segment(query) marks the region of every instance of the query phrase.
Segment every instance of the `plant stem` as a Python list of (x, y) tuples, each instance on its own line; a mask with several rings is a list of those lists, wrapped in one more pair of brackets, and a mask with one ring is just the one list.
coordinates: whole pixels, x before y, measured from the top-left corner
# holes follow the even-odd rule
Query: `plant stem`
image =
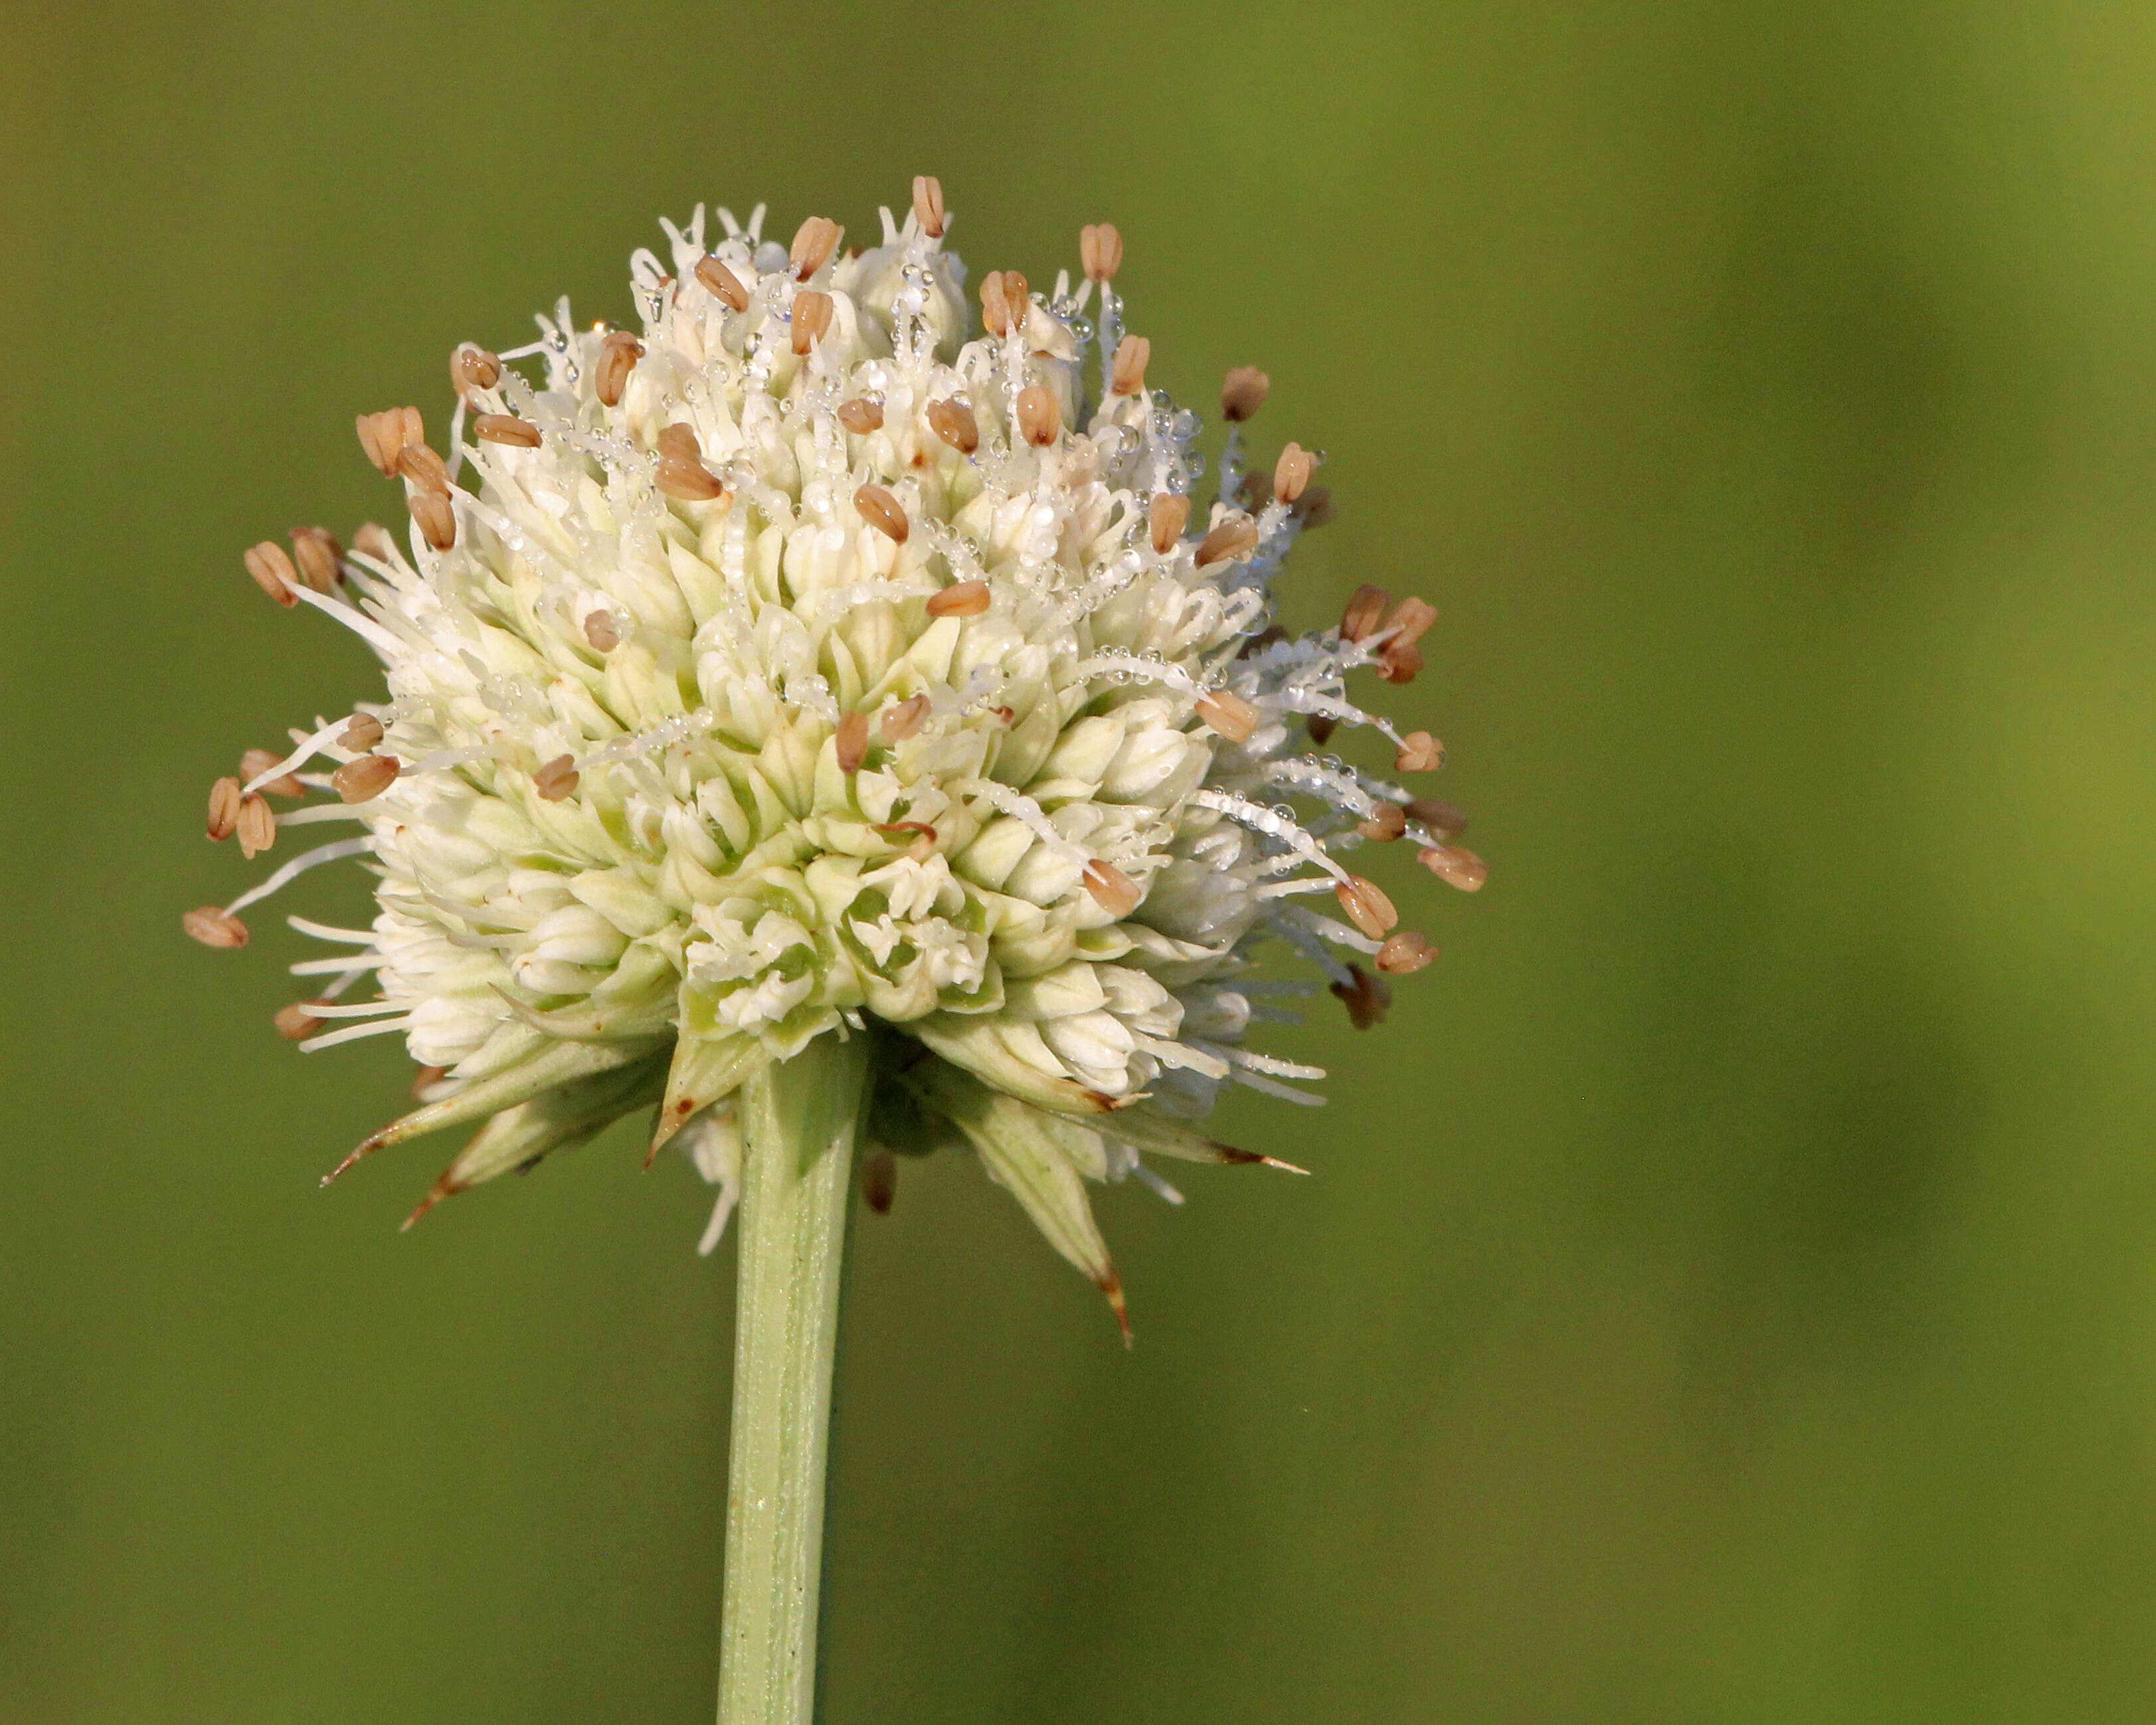
[(742, 1092), (743, 1193), (738, 1221), (739, 1274), (718, 1712), (719, 1725), (808, 1725), (814, 1712), (816, 1635), (832, 1379), (856, 1126), (864, 1102), (869, 1040), (826, 1034), (747, 1082)]

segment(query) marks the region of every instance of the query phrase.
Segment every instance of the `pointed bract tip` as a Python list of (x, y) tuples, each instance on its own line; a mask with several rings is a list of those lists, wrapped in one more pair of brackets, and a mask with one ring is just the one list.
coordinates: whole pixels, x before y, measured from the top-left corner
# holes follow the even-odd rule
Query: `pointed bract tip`
[(1134, 1344), (1122, 1286), (1118, 1274), (1111, 1266), (1095, 1283), (1109, 1303), (1118, 1323), (1124, 1345), (1127, 1349)]
[(386, 1140), (387, 1130), (371, 1136), (349, 1153), (327, 1174), (321, 1178), (320, 1184), (326, 1188), (351, 1168), (380, 1147)]
[(445, 1198), (454, 1195), (464, 1189), (452, 1183), (445, 1173), (435, 1183), (421, 1202), (400, 1225), (400, 1232), (408, 1231), (422, 1218)]
[(1307, 1177), (1310, 1170), (1270, 1156), (1249, 1151), (1216, 1141), (1208, 1141), (1224, 1163), (1237, 1165), (1251, 1164), (1260, 1165)]

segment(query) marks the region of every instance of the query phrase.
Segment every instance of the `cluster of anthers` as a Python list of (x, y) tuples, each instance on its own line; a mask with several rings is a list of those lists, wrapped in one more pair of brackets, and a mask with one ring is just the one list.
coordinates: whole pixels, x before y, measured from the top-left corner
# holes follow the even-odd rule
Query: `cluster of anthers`
[(212, 947), (246, 944), (242, 912), (318, 865), (362, 857), (379, 880), (370, 928), (290, 923), (338, 950), (291, 968), (331, 982), (276, 1018), (304, 1050), (396, 1032), (419, 1065), (419, 1104), (346, 1159), (437, 1129), (484, 1122), (416, 1212), (658, 1103), (653, 1153), (671, 1141), (721, 1190), (704, 1248), (716, 1241), (740, 1183), (737, 1087), (824, 1034), (876, 1039), (866, 1193), (886, 1206), (898, 1154), (969, 1143), (1069, 1259), (1122, 1305), (1081, 1182), (1136, 1175), (1173, 1199), (1141, 1157), (1260, 1163), (1199, 1127), (1227, 1081), (1307, 1103), (1320, 1070), (1249, 1048), (1246, 1033), (1316, 982), (1252, 976), (1259, 947), (1278, 942), (1319, 972), (1360, 1027), (1383, 1016), (1390, 984), (1435, 956), (1378, 886), (1342, 860), (1360, 847), (1405, 840), (1437, 879), (1471, 892), (1485, 877), (1455, 809), (1305, 747), (1345, 725), (1382, 733), (1401, 775), (1434, 771), (1443, 750), (1352, 701), (1350, 676), (1410, 681), (1433, 609), (1362, 586), (1335, 628), (1291, 639), (1273, 621), (1272, 585), (1296, 536), (1331, 513), (1312, 452), (1289, 443), (1266, 475), (1247, 470), (1244, 426), (1266, 398), (1263, 372), (1227, 373), (1217, 498), (1193, 520), (1200, 420), (1147, 383), (1150, 343), (1124, 328), (1116, 228), (1083, 230), (1083, 281), (1039, 295), (1016, 270), (986, 276), (976, 337), (937, 182), (921, 177), (902, 227), (885, 210), (880, 245), (849, 252), (834, 222), (812, 217), (784, 248), (720, 210), (723, 237), (708, 246), (702, 215), (631, 262), (640, 330), (573, 327), (566, 300), (522, 350), (457, 349), (446, 454), (409, 407), (359, 418), (367, 456), (405, 490), (409, 547), (370, 524), (346, 547), (318, 527), (250, 549), (245, 567), (272, 600), (326, 613), (376, 649), (388, 694), (247, 757), (212, 789), (208, 831), (257, 856), (292, 827), (353, 821), (360, 834), (303, 851), (228, 905), (189, 912), (186, 931)]

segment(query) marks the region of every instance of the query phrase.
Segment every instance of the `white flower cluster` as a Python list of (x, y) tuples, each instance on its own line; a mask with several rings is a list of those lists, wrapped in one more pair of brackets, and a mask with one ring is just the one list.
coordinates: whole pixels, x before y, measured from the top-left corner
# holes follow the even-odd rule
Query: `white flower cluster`
[[(573, 328), (566, 301), (521, 352), (459, 349), (448, 455), (434, 453), (411, 408), (362, 418), (362, 445), (407, 490), (409, 551), (370, 527), (348, 551), (317, 529), (250, 551), (248, 567), (271, 596), (336, 617), (380, 655), (388, 692), (217, 785), (209, 829), (263, 850), (285, 825), (356, 819), (364, 834), (303, 854), (231, 906), (190, 913), (188, 931), (213, 946), (244, 943), (239, 911), (313, 865), (364, 855), (381, 877), (371, 929), (294, 925), (344, 949), (295, 968), (337, 981), (280, 1021), (307, 1049), (393, 1030), (424, 1068), (420, 1106), (359, 1151), (462, 1122), (485, 1122), (429, 1200), (534, 1160), (657, 1101), (655, 1148), (675, 1137), (723, 1191), (709, 1248), (739, 1181), (732, 1093), (758, 1067), (829, 1034), (880, 1040), (870, 1139), (899, 1152), (969, 1142), (1074, 1262), (1115, 1293), (1079, 1179), (1145, 1174), (1138, 1153), (1247, 1161), (1196, 1129), (1224, 1081), (1314, 1101), (1284, 1081), (1322, 1076), (1245, 1045), (1263, 996), (1310, 986), (1250, 978), (1254, 947), (1282, 941), (1312, 963), (1363, 1024), (1383, 1009), (1385, 973), (1419, 969), (1432, 950), (1338, 855), (1367, 842), (1409, 839), (1435, 875), (1471, 891), (1482, 878), (1450, 809), (1301, 746), (1300, 732), (1374, 725), (1408, 772), (1435, 768), (1441, 752), (1350, 702), (1348, 675), (1411, 677), (1430, 608), (1362, 588), (1337, 629), (1292, 640), (1271, 624), (1270, 585), (1296, 535), (1327, 508), (1307, 454), (1290, 444), (1268, 482), (1244, 475), (1240, 424), (1264, 398), (1262, 373), (1230, 373), (1219, 501), (1194, 522), (1199, 420), (1145, 385), (1148, 344), (1122, 331), (1113, 228), (1086, 230), (1086, 280), (1036, 295), (1014, 271), (987, 278), (977, 338), (936, 182), (921, 180), (903, 226), (884, 212), (880, 245), (849, 254), (834, 223), (812, 218), (788, 249), (720, 211), (723, 237), (708, 246), (702, 214), (631, 265), (640, 331)], [(265, 793), (336, 797), (273, 816)], [(338, 1004), (371, 973), (378, 1000)]]

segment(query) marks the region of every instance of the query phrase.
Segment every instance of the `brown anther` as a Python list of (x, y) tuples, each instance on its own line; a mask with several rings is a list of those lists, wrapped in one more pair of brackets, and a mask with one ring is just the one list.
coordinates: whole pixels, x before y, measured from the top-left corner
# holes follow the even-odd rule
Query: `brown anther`
[(376, 522), (364, 522), (356, 531), (352, 542), (353, 550), (380, 562), (393, 564), (397, 556), (395, 543), (386, 530)]
[[(251, 781), (276, 765), (285, 756), (264, 749), (249, 749), (243, 753), (239, 775), (243, 781)], [(261, 785), (259, 788), (264, 794), (292, 798), (305, 796), (305, 788), (295, 774), (287, 773)]]
[(1200, 697), (1194, 706), (1198, 715), (1209, 728), (1229, 741), (1240, 743), (1247, 740), (1255, 730), (1260, 716), (1258, 708), (1247, 701), (1225, 690), (1214, 690)]
[(510, 414), (488, 413), (477, 415), (473, 422), (474, 434), (480, 440), (511, 447), (538, 448), (542, 441), (542, 433), (536, 425)]
[(828, 218), (813, 215), (803, 222), (793, 239), (789, 254), (796, 280), (804, 282), (812, 278), (828, 259), (837, 245), (843, 231), (839, 225)]
[(644, 356), (645, 349), (640, 340), (625, 331), (613, 331), (603, 338), (594, 379), (595, 391), (601, 403), (610, 408), (619, 406), (636, 363)]
[(1256, 547), (1258, 536), (1256, 525), (1245, 516), (1232, 515), (1223, 519), (1209, 531), (1199, 545), (1196, 560), (1199, 567), (1223, 562), (1237, 561), (1248, 557)]
[(1035, 384), (1020, 392), (1016, 402), (1017, 424), (1021, 435), (1026, 442), (1038, 448), (1055, 443), (1062, 431), (1062, 415), (1056, 398), (1047, 389)]
[(447, 1068), (435, 1065), (421, 1065), (416, 1070), (411, 1091), (415, 1100), (424, 1101), (426, 1092), (447, 1076)]
[(750, 298), (749, 290), (726, 264), (715, 256), (707, 255), (697, 263), (693, 271), (698, 281), (731, 310), (738, 312), (747, 309)]
[(1435, 798), (1413, 798), (1405, 804), (1405, 812), (1409, 818), (1440, 839), (1449, 840), (1459, 837), (1467, 829), (1468, 819), (1464, 810), (1447, 802)]
[(339, 733), (337, 739), (339, 745), (346, 749), (362, 753), (372, 750), (383, 740), (385, 731), (381, 721), (372, 714), (356, 712)]
[(1150, 358), (1151, 345), (1148, 337), (1127, 334), (1122, 338), (1116, 351), (1111, 367), (1111, 393), (1117, 396), (1134, 395), (1144, 388), (1146, 374)]
[(447, 496), (415, 485), (407, 495), (407, 506), (429, 545), (437, 551), (446, 551), (454, 545), (456, 535), (454, 510)]
[(1304, 530), (1322, 527), (1336, 518), (1337, 513), (1330, 489), (1323, 486), (1312, 486), (1291, 507), (1291, 515)]
[(341, 573), (341, 547), (336, 537), (318, 526), (290, 529), (294, 557), (305, 585), (318, 593), (327, 594), (333, 591)]
[(498, 357), (475, 343), (466, 342), (459, 345), (450, 356), (450, 372), (453, 385), (460, 398), (464, 398), (470, 389), (492, 389), (500, 381), (502, 367)]
[(1417, 731), (1406, 734), (1396, 752), (1395, 770), (1402, 773), (1435, 771), (1443, 765), (1445, 757), (1443, 745), (1427, 731)]
[(1381, 588), (1364, 583), (1355, 589), (1344, 608), (1337, 632), (1342, 643), (1358, 643), (1375, 632), (1391, 602), (1389, 593)]
[(398, 474), (419, 488), (446, 499), (451, 488), (447, 467), (442, 457), (424, 442), (404, 444), (398, 451), (396, 464)]
[(702, 453), (700, 443), (692, 427), (685, 423), (675, 422), (663, 428), (654, 437), (654, 445), (660, 455), (685, 462), (701, 463)]
[(912, 183), (912, 209), (920, 229), (928, 238), (941, 238), (945, 231), (946, 211), (940, 181), (934, 176), (915, 176)]
[(1475, 853), (1459, 846), (1442, 845), (1426, 848), (1419, 853), (1418, 859), (1433, 875), (1459, 890), (1467, 892), (1478, 891), (1487, 880), (1487, 865)]
[(833, 317), (833, 303), (831, 296), (817, 290), (803, 290), (795, 295), (791, 315), (791, 350), (798, 356), (808, 355), (814, 343), (828, 331)]
[(875, 1215), (889, 1215), (894, 1203), (897, 1175), (896, 1157), (885, 1150), (870, 1154), (862, 1163), (862, 1194), (864, 1204)]
[(1392, 632), (1392, 642), (1410, 644), (1419, 641), (1435, 623), (1438, 614), (1435, 608), (1419, 598), (1410, 596), (1401, 600), (1386, 620), (1386, 628)]
[(1364, 971), (1358, 963), (1348, 965), (1349, 982), (1331, 983), (1329, 991), (1346, 1006), (1353, 1027), (1358, 1030), (1368, 1029), (1382, 1023), (1393, 999), (1390, 986), (1383, 978)]
[(397, 474), (399, 451), (407, 444), (424, 443), (424, 419), (416, 407), (406, 406), (357, 416), (356, 424), (362, 446), (372, 463), (387, 477)]
[(204, 906), (183, 914), (182, 928), (190, 937), (208, 947), (230, 949), (246, 946), (249, 937), (248, 928), (238, 917), (218, 906)]
[(581, 778), (572, 755), (565, 753), (546, 762), (532, 774), (532, 782), (536, 793), (543, 800), (556, 802), (564, 799), (576, 789)]
[(274, 542), (264, 541), (249, 548), (244, 555), (244, 562), (248, 572), (268, 595), (288, 608), (297, 603), (298, 573), (287, 552)]
[(1188, 495), (1164, 492), (1153, 495), (1148, 506), (1148, 528), (1150, 542), (1155, 552), (1164, 557), (1173, 552), (1185, 529), (1192, 506)]
[(1407, 815), (1399, 804), (1382, 801), (1377, 806), (1372, 816), (1358, 823), (1357, 831), (1364, 839), (1375, 842), (1393, 842), (1404, 835), (1407, 826)]
[(970, 407), (953, 398), (947, 398), (931, 403), (927, 411), (929, 425), (938, 438), (961, 454), (970, 455), (978, 448), (978, 424)]
[(1287, 639), (1286, 630), (1281, 624), (1274, 624), (1254, 635), (1246, 638), (1236, 654), (1239, 660), (1256, 657), (1274, 645)]
[(310, 1009), (327, 1006), (332, 1003), (326, 996), (305, 1001), (292, 1003), (280, 1009), (273, 1017), (273, 1023), (279, 1034), (288, 1040), (300, 1041), (312, 1036), (322, 1029), (327, 1021), (316, 1015)]
[(916, 820), (902, 820), (898, 822), (875, 824), (871, 829), (890, 834), (911, 834), (932, 845), (937, 836), (936, 828), (929, 824)]
[(990, 608), (993, 596), (987, 583), (975, 579), (952, 583), (929, 598), (925, 608), (931, 618), (954, 617), (968, 618), (983, 614)]
[(595, 610), (587, 614), (583, 620), (583, 631), (588, 644), (596, 650), (603, 654), (610, 652), (619, 644), (619, 634), (611, 615), (604, 610)]
[(837, 765), (842, 773), (850, 775), (859, 772), (865, 760), (869, 746), (869, 726), (867, 715), (855, 709), (842, 716), (835, 733), (834, 747)]
[(930, 717), (933, 706), (926, 695), (916, 695), (883, 711), (879, 721), (879, 727), (885, 742), (894, 744), (918, 733)]
[(1424, 968), (1438, 957), (1437, 949), (1424, 936), (1413, 930), (1400, 930), (1386, 938), (1374, 960), (1379, 970), (1392, 974), (1407, 974)]
[(1081, 261), (1087, 280), (1096, 282), (1111, 281), (1118, 273), (1123, 257), (1123, 243), (1118, 230), (1111, 223), (1081, 227), (1080, 243)]
[(1095, 901), (1118, 920), (1135, 910), (1142, 900), (1143, 893), (1137, 883), (1115, 865), (1096, 859), (1086, 864), (1083, 875), (1084, 884)]
[(992, 271), (983, 276), (979, 289), (984, 327), (995, 336), (1001, 337), (1009, 334), (1011, 307), (1004, 292), (1002, 272)]
[(883, 408), (880, 403), (865, 398), (855, 398), (841, 403), (836, 410), (836, 417), (848, 431), (858, 435), (866, 435), (881, 428), (884, 419)]
[(713, 501), (723, 495), (725, 488), (720, 479), (698, 461), (684, 460), (672, 456), (662, 456), (654, 466), (654, 482), (659, 490), (669, 496), (682, 501), (702, 502)]
[(400, 775), (400, 763), (392, 757), (367, 752), (342, 764), (331, 774), (331, 783), (342, 802), (350, 804), (365, 803), (381, 794)]
[(1270, 391), (1269, 374), (1252, 366), (1231, 368), (1224, 377), (1221, 396), (1222, 417), (1233, 424), (1249, 420), (1263, 405)]
[(1304, 495), (1314, 469), (1314, 458), (1297, 444), (1290, 442), (1282, 451), (1276, 465), (1273, 480), (1273, 495), (1276, 501), (1285, 505), (1292, 505)]
[(213, 841), (223, 841), (235, 830), (241, 806), (241, 782), (238, 778), (224, 777), (215, 781), (209, 795), (206, 828), (208, 837)]
[(258, 793), (249, 794), (242, 799), (236, 816), (235, 827), (241, 851), (248, 860), (274, 847), (276, 833), (275, 819), (265, 798)]
[(910, 525), (905, 509), (895, 495), (881, 485), (868, 483), (858, 487), (854, 498), (855, 508), (865, 521), (897, 544), (903, 545), (909, 538)]
[(1424, 657), (1419, 647), (1411, 643), (1389, 640), (1380, 650), (1376, 668), (1380, 679), (1389, 683), (1403, 685), (1411, 682), (1424, 665)]
[(1372, 938), (1381, 938), (1398, 926), (1398, 913), (1389, 897), (1374, 883), (1360, 875), (1351, 875), (1336, 883), (1334, 891), (1343, 911), (1358, 928)]

